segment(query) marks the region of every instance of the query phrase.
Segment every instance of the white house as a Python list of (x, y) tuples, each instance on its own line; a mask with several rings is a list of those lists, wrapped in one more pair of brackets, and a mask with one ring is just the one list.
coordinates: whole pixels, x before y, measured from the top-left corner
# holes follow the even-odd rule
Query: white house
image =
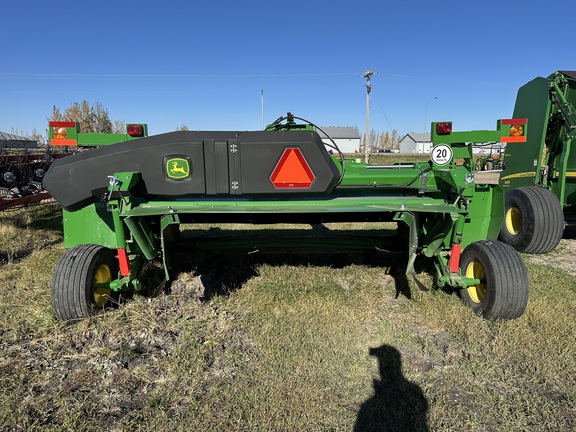
[(411, 133), (406, 135), (405, 135), (399, 143), (400, 153), (429, 153), (432, 147), (432, 144), (430, 140), (430, 133)]
[(326, 126), (328, 127), (321, 126), (322, 131), (318, 130), (317, 131), (323, 142), (332, 145), (332, 143), (326, 135), (332, 138), (342, 153), (357, 153), (360, 148), (360, 136), (357, 130), (353, 127), (340, 127)]

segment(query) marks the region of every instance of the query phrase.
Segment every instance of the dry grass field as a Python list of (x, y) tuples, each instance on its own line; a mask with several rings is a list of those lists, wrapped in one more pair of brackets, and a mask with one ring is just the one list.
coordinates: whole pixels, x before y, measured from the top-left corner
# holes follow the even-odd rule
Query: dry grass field
[[(576, 233), (568, 230), (558, 249), (545, 256), (524, 256), (530, 280), (530, 299), (525, 315), (513, 321), (489, 322), (475, 315), (455, 296), (440, 291), (420, 292), (412, 281), (403, 277), (398, 258), (376, 253), (335, 255), (199, 254), (178, 261), (179, 273), (169, 292), (153, 299), (137, 296), (109, 312), (77, 323), (57, 323), (50, 306), (50, 283), (54, 268), (63, 251), (59, 207), (51, 205), (0, 214), (0, 425), (2, 431), (430, 431), (571, 431), (576, 429), (576, 293), (574, 262)], [(418, 278), (431, 286), (432, 276), (424, 269)], [(362, 224), (345, 229), (366, 229)]]

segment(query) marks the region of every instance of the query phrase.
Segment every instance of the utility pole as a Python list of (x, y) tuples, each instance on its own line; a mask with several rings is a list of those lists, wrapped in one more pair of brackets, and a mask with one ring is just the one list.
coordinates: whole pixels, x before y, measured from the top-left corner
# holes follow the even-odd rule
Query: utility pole
[(261, 89), (261, 116), (262, 130), (264, 130), (264, 91), (265, 90)]
[(377, 74), (377, 72), (372, 71), (368, 69), (362, 76), (367, 81), (366, 88), (367, 91), (366, 96), (366, 129), (364, 141), (365, 151), (365, 161), (367, 165), (369, 162), (369, 154), (370, 152), (368, 138), (369, 140), (370, 115), (370, 94), (372, 89), (371, 82), (371, 78), (373, 74)]

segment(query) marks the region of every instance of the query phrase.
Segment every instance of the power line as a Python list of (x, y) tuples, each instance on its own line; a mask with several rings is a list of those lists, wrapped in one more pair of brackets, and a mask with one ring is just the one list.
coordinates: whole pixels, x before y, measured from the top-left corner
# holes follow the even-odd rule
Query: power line
[(11, 78), (42, 79), (69, 79), (73, 78), (80, 79), (84, 78), (87, 79), (147, 79), (153, 80), (158, 79), (191, 80), (198, 79), (233, 79), (244, 78), (248, 79), (253, 78), (312, 78), (353, 76), (356, 74), (350, 73), (309, 73), (275, 74), (132, 74), (82, 73), (34, 73), (12, 72), (0, 72), (0, 77)]

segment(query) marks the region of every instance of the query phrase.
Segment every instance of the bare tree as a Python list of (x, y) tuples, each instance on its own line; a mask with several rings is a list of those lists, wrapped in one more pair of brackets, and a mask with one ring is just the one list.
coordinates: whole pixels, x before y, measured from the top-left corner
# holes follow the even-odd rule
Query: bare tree
[(50, 117), (47, 119), (50, 121), (63, 121), (64, 119), (59, 109), (54, 105), (52, 108), (52, 113)]
[(112, 133), (124, 133), (126, 132), (126, 128), (125, 121), (123, 120), (114, 120), (113, 122), (112, 129)]
[(391, 148), (398, 148), (400, 138), (396, 129), (393, 129), (390, 138), (391, 144)]
[(389, 149), (391, 148), (390, 143), (390, 136), (389, 132), (386, 132), (382, 134), (381, 133), (379, 143), (380, 141), (380, 147), (384, 149)]
[(31, 135), (30, 134), (31, 139), (32, 139), (37, 142), (40, 147), (44, 147), (47, 143), (47, 139), (46, 134), (43, 134), (40, 132), (35, 128), (34, 128)]

